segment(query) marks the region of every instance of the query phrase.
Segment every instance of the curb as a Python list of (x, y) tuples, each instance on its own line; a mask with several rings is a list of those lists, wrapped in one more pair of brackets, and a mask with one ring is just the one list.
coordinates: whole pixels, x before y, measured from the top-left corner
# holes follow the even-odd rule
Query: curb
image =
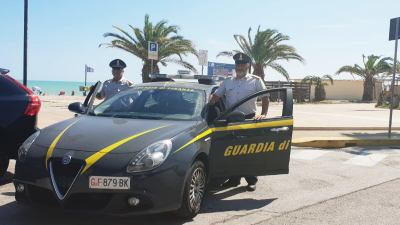
[[(383, 130), (387, 131), (388, 129), (388, 127), (298, 127), (294, 126), (293, 129), (295, 131), (347, 131), (358, 130), (356, 131), (364, 130), (368, 131), (373, 130)], [(399, 130), (400, 132), (400, 127), (392, 127), (392, 130)]]
[(293, 140), (292, 146), (301, 147), (324, 148), (341, 148), (359, 146), (395, 146), (400, 147), (400, 139), (396, 138), (388, 139), (389, 138), (369, 139), (358, 139), (342, 137), (333, 137), (329, 138), (319, 137), (311, 137), (309, 138), (298, 138)]

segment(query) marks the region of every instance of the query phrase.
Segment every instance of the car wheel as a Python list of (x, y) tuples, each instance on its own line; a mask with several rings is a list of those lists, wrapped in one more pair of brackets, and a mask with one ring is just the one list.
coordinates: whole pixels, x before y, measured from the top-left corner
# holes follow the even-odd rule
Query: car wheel
[(182, 200), (181, 208), (177, 211), (177, 215), (186, 219), (190, 219), (196, 216), (200, 210), (201, 204), (204, 197), (205, 192), (206, 188), (207, 176), (206, 169), (204, 163), (200, 161), (196, 161), (192, 166), (188, 177), (185, 183), (183, 199)]
[(0, 156), (0, 178), (2, 178), (5, 174), (7, 171), (7, 170), (9, 163), (9, 158), (5, 156)]

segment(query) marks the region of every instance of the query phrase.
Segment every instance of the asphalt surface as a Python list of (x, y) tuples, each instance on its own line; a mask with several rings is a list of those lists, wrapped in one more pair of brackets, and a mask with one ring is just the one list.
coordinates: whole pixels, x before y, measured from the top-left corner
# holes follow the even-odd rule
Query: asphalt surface
[(21, 207), (14, 200), (14, 186), (10, 183), (14, 167), (10, 166), (7, 180), (0, 183), (0, 225), (35, 224), (47, 225), (62, 224), (224, 224), (369, 224), (397, 224), (400, 219), (400, 203), (398, 193), (400, 174), (400, 149), (380, 148), (358, 148), (354, 147), (340, 150), (322, 150), (297, 148), (292, 152), (289, 175), (260, 177), (256, 192), (246, 192), (244, 179), (241, 186), (207, 195), (200, 214), (191, 221), (180, 220), (168, 213), (148, 216), (130, 217), (114, 217), (61, 211), (57, 209)]
[(400, 179), (396, 179), (375, 186), (341, 196), (307, 207), (284, 214), (263, 222), (259, 224), (278, 225), (286, 224), (297, 225), (308, 225), (317, 224), (321, 225), (328, 224), (394, 224), (399, 224), (400, 200), (399, 190), (400, 184)]

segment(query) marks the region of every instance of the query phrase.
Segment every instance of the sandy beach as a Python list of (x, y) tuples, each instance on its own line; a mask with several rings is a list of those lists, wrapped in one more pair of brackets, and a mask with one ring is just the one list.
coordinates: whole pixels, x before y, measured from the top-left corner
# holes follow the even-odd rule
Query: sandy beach
[(83, 96), (40, 96), (41, 102), (42, 103), (38, 118), (38, 127), (43, 128), (60, 121), (73, 117), (74, 113), (70, 112), (68, 109), (68, 104), (75, 102), (83, 102), (86, 98)]

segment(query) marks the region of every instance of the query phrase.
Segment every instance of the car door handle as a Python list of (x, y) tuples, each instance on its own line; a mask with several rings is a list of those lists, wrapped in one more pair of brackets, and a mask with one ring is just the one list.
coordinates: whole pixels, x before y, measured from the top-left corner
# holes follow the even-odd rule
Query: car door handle
[(250, 136), (242, 135), (238, 135), (236, 132), (232, 131), (231, 133), (231, 137), (235, 138), (236, 139), (242, 139), (247, 138)]
[(248, 136), (238, 135), (236, 135), (235, 138), (237, 139), (241, 139), (248, 138)]
[(275, 132), (284, 132), (289, 131), (289, 127), (282, 127), (278, 128), (274, 128), (270, 129), (270, 131)]

